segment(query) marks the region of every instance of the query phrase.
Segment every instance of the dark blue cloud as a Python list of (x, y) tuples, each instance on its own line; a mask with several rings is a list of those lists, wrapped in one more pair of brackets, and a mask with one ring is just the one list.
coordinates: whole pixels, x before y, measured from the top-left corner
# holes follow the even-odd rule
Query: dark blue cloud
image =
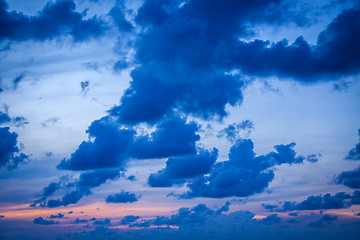
[(82, 191), (73, 190), (75, 191), (71, 191), (71, 192), (64, 195), (61, 200), (59, 199), (53, 200), (55, 199), (51, 199), (47, 202), (46, 206), (50, 208), (53, 208), (62, 206), (66, 206), (70, 204), (75, 204), (86, 194), (90, 194)]
[(118, 1), (116, 6), (114, 7), (110, 10), (109, 14), (113, 19), (117, 27), (120, 32), (129, 32), (133, 30), (134, 28), (134, 26), (126, 19), (125, 14), (126, 9), (125, 8), (123, 1)]
[(308, 224), (309, 227), (324, 227), (336, 220), (337, 220), (337, 216), (333, 216), (328, 214), (326, 214), (322, 216), (321, 219), (317, 220), (318, 221), (313, 221)]
[(357, 44), (360, 40), (360, 9), (353, 9), (345, 10), (334, 19), (323, 32), (320, 33), (317, 42), (316, 46), (310, 46), (301, 36), (291, 45), (285, 40), (275, 43), (271, 43), (267, 41), (256, 40), (249, 43), (245, 42), (239, 42), (234, 50), (234, 68), (239, 67), (243, 73), (260, 76), (270, 76), (289, 77), (307, 82), (314, 81), (330, 76), (340, 76), (359, 73), (360, 65), (360, 49)]
[(338, 177), (337, 175), (336, 182), (339, 184), (344, 184), (344, 185), (354, 189), (359, 189), (360, 187), (360, 167), (357, 167), (359, 168), (350, 171), (346, 171), (342, 172)]
[(196, 146), (195, 148), (196, 141), (200, 140), (200, 136), (195, 133), (199, 130), (199, 126), (194, 122), (186, 123), (186, 119), (175, 116), (169, 116), (161, 120), (156, 126), (156, 130), (152, 134), (140, 137), (137, 137), (133, 144), (129, 148), (129, 152), (130, 156), (141, 159), (156, 158), (161, 158), (175, 156), (187, 155), (196, 153)]
[(107, 196), (106, 201), (108, 203), (132, 203), (138, 201), (138, 197), (133, 193), (122, 191), (123, 192), (112, 195)]
[(64, 215), (60, 213), (59, 213), (55, 215), (51, 215), (49, 218), (51, 219), (58, 218), (64, 218)]
[(18, 141), (17, 140), (18, 135), (14, 132), (10, 132), (8, 127), (0, 127), (0, 167), (4, 167), (5, 166), (10, 170), (17, 168), (19, 164), (22, 164), (26, 162), (29, 158), (29, 156), (23, 153), (21, 153), (19, 148), (17, 145)]
[(360, 191), (354, 191), (353, 195), (351, 197), (351, 204), (360, 204)]
[(285, 222), (293, 224), (295, 223), (299, 223), (301, 222), (296, 219), (290, 219)]
[(258, 220), (254, 219), (255, 222), (258, 223), (269, 225), (276, 224), (278, 224), (282, 222), (282, 218), (278, 217), (278, 215), (277, 214), (273, 214), (268, 216), (267, 217), (260, 220)]
[(105, 220), (97, 220), (93, 222), (93, 225), (102, 226), (106, 226), (111, 225), (111, 220), (107, 218), (103, 219)]
[(85, 223), (89, 222), (89, 221), (85, 219), (81, 219), (77, 218), (74, 222), (70, 222), (73, 224), (78, 224)]
[(148, 182), (150, 186), (155, 187), (170, 187), (173, 185), (183, 184), (186, 180), (197, 176), (206, 174), (210, 172), (214, 164), (217, 159), (218, 154), (218, 150), (214, 148), (212, 151), (204, 150), (200, 150), (197, 155), (193, 155), (181, 157), (169, 158), (166, 163), (166, 167), (158, 172), (150, 175)]
[[(66, 206), (72, 204), (76, 204), (79, 200), (85, 196), (92, 194), (91, 189), (100, 186), (105, 183), (109, 180), (114, 180), (118, 179), (121, 175), (120, 170), (110, 169), (102, 169), (98, 170), (92, 171), (82, 173), (76, 181), (72, 182), (68, 182), (68, 179), (64, 178), (57, 183), (55, 182), (50, 183), (47, 187), (44, 188), (43, 193), (41, 198), (35, 201), (29, 206), (34, 207), (46, 207), (53, 208), (62, 206)], [(67, 193), (60, 199), (51, 199), (46, 202), (47, 198), (55, 193), (55, 192), (61, 188), (69, 190), (74, 188), (76, 189)]]
[[(111, 115), (118, 117), (120, 122), (128, 124), (136, 124), (141, 122), (154, 123), (166, 114), (175, 110), (206, 119), (216, 117), (221, 118), (227, 115), (225, 105), (237, 105), (242, 99), (241, 89), (244, 84), (239, 75), (228, 74), (237, 70), (250, 75), (290, 77), (304, 81), (315, 80), (329, 75), (357, 73), (359, 68), (359, 52), (357, 46), (359, 35), (358, 10), (352, 9), (343, 12), (320, 35), (317, 45), (313, 47), (300, 37), (295, 43), (289, 46), (285, 40), (272, 45), (268, 42), (259, 40), (248, 43), (238, 40), (242, 36), (252, 35), (251, 27), (257, 24), (276, 24), (294, 22), (303, 26), (306, 21), (302, 16), (307, 11), (292, 1), (264, 0), (254, 2), (244, 1), (214, 1), (194, 0), (185, 2), (162, 0), (147, 0), (138, 10), (135, 21), (142, 31), (133, 47), (137, 50), (133, 61), (137, 66), (131, 73), (132, 81), (122, 97), (121, 104), (111, 109)], [(125, 67), (123, 61), (119, 61), (120, 68)]]
[(138, 220), (139, 219), (141, 218), (138, 216), (128, 215), (123, 218), (122, 219), (120, 222), (121, 225), (128, 225)]
[(119, 170), (109, 169), (103, 169), (94, 171), (88, 172), (86, 172), (81, 174), (78, 181), (76, 183), (76, 187), (80, 189), (88, 189), (92, 188), (97, 187), (105, 183), (106, 181), (111, 180), (115, 180), (121, 176), (121, 174)]
[(262, 203), (262, 207), (265, 209), (270, 211), (270, 212), (277, 208), (278, 206), (277, 205), (263, 204)]
[[(360, 142), (356, 144), (355, 148), (351, 149), (345, 158), (347, 160), (360, 160)], [(358, 135), (360, 139), (360, 129), (358, 129)]]
[(118, 126), (113, 124), (108, 121), (101, 119), (93, 122), (87, 130), (88, 136), (96, 139), (93, 141), (83, 141), (75, 152), (71, 154), (71, 158), (62, 160), (60, 164), (57, 167), (64, 170), (83, 170), (116, 167), (122, 167), (127, 156), (126, 149), (131, 142), (135, 131), (124, 129), (119, 129)]
[(283, 205), (278, 209), (275, 210), (279, 211), (283, 211), (306, 210), (312, 210), (333, 209), (337, 209), (346, 208), (351, 206), (351, 202), (346, 201), (352, 198), (352, 196), (343, 192), (341, 192), (334, 195), (332, 195), (328, 193), (324, 195), (313, 196), (309, 196), (306, 200), (303, 201), (298, 203), (296, 202), (285, 201)]
[(224, 212), (228, 211), (230, 203), (226, 202), (224, 206), (218, 209), (214, 210), (209, 208), (204, 204), (199, 204), (192, 208), (179, 208), (176, 213), (170, 216), (159, 216), (155, 218), (147, 220), (144, 220), (141, 222), (128, 225), (131, 227), (150, 227), (151, 225), (156, 226), (166, 225), (168, 226), (172, 225), (181, 226), (191, 224), (189, 225), (198, 224), (202, 224), (206, 222), (208, 218), (212, 216), (214, 217), (220, 215)]
[(85, 20), (82, 14), (75, 11), (75, 3), (71, 0), (59, 0), (54, 3), (49, 3), (39, 12), (38, 16), (27, 16), (20, 12), (11, 11), (9, 13), (7, 4), (4, 0), (0, 0), (0, 40), (20, 41), (33, 40), (37, 40), (41, 41), (55, 38), (61, 36), (68, 35), (72, 36), (75, 41), (83, 41), (92, 38), (102, 36), (107, 29), (107, 27), (104, 21), (95, 16)]
[(0, 124), (9, 123), (11, 120), (10, 116), (5, 112), (0, 111)]
[(187, 123), (185, 118), (182, 118), (175, 115), (164, 117), (156, 126), (156, 130), (150, 134), (146, 135), (136, 136), (134, 130), (128, 129), (120, 129), (118, 123), (111, 122), (108, 117), (94, 121), (87, 131), (90, 137), (95, 138), (95, 140), (82, 142), (76, 151), (72, 154), (70, 158), (62, 160), (58, 167), (59, 169), (70, 170), (82, 170), (115, 167), (123, 167), (129, 158), (145, 159), (187, 155), (196, 153), (196, 142), (201, 138), (196, 133), (200, 127), (194, 122)]
[(57, 224), (60, 222), (56, 222), (53, 220), (46, 220), (42, 218), (44, 217), (37, 217), (39, 218), (35, 218), (33, 221), (34, 224), (45, 225), (50, 225)]
[(56, 183), (57, 182), (53, 182), (51, 183), (43, 189), (43, 193), (42, 196), (45, 197), (51, 196), (52, 194), (60, 188), (60, 182)]
[(29, 123), (25, 117), (21, 116), (14, 117), (12, 118), (8, 115), (7, 111), (7, 107), (5, 112), (1, 111), (0, 112), (0, 125), (6, 124), (10, 124), (18, 128), (18, 127), (22, 127)]
[(181, 196), (185, 198), (200, 197), (222, 198), (234, 196), (243, 197), (252, 195), (263, 191), (274, 178), (274, 173), (271, 167), (283, 164), (298, 164), (303, 162), (306, 158), (302, 156), (297, 156), (294, 150), (295, 143), (284, 145), (279, 145), (275, 146), (276, 152), (272, 152), (266, 155), (255, 156), (253, 142), (249, 139), (240, 139), (231, 147), (228, 161), (220, 162), (215, 165), (208, 176), (200, 176), (192, 179), (188, 187), (191, 189), (185, 194)]
[(234, 142), (240, 137), (239, 134), (242, 131), (247, 130), (249, 133), (254, 127), (254, 125), (252, 121), (248, 120), (245, 120), (240, 123), (236, 124), (237, 123), (229, 124), (227, 127), (220, 131), (219, 132), (216, 136), (221, 137), (225, 136), (229, 141)]

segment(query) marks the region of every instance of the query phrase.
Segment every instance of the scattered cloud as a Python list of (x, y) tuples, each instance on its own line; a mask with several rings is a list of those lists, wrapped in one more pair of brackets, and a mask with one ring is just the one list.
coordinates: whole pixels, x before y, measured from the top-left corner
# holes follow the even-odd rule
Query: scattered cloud
[(132, 203), (138, 201), (138, 197), (133, 193), (122, 191), (123, 192), (112, 195), (107, 196), (106, 201), (108, 203)]
[(24, 13), (14, 11), (10, 12), (7, 10), (8, 6), (4, 0), (0, 0), (0, 15), (2, 16), (0, 22), (1, 29), (0, 34), (0, 41), (8, 40), (13, 41), (18, 41), (35, 40), (39, 41), (50, 40), (62, 36), (70, 35), (76, 41), (84, 41), (93, 38), (102, 36), (108, 28), (104, 21), (95, 16), (85, 20), (82, 14), (75, 11), (76, 5), (72, 0), (66, 0), (47, 3), (37, 16), (29, 16), (22, 14)]
[(53, 220), (47, 220), (42, 218), (44, 217), (37, 217), (39, 218), (35, 218), (33, 221), (34, 224), (45, 225), (50, 225), (57, 224), (60, 222), (56, 222)]

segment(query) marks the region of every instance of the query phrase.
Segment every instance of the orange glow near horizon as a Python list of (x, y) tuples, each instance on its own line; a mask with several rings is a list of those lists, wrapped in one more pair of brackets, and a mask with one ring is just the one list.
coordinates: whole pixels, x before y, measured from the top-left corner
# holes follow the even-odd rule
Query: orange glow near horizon
[(7, 210), (0, 212), (0, 215), (4, 215), (6, 218), (21, 219), (32, 219), (40, 216), (44, 217), (60, 213), (65, 214), (73, 210), (73, 214), (67, 216), (70, 217), (82, 217), (86, 216), (100, 218), (120, 218), (129, 215), (152, 216), (163, 215), (170, 214), (174, 210), (178, 208), (174, 208), (157, 206), (133, 206), (118, 204), (120, 205), (112, 204), (108, 204), (101, 202), (99, 203), (94, 203), (86, 205), (70, 207), (48, 208), (31, 208), (26, 204), (11, 206)]

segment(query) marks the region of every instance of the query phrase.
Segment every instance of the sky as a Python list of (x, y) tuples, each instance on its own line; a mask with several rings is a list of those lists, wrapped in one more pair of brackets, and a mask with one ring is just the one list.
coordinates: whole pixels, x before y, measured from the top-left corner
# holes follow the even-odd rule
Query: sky
[(53, 0), (0, 0), (0, 239), (196, 239), (359, 239), (360, 231), (360, 2), (355, 0), (259, 0), (255, 1), (241, 0)]

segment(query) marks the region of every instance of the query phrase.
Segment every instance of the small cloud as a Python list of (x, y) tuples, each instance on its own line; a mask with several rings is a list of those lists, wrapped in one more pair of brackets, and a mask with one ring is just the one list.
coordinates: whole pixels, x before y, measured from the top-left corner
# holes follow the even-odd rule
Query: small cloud
[(53, 219), (56, 218), (62, 218), (65, 216), (63, 214), (59, 213), (56, 215), (52, 215), (47, 218)]
[(53, 118), (49, 118), (44, 121), (41, 123), (43, 127), (48, 127), (49, 125), (53, 125), (59, 121), (61, 119), (58, 117), (51, 117)]
[(50, 225), (57, 224), (60, 222), (56, 222), (53, 220), (46, 220), (42, 218), (44, 217), (37, 217), (39, 218), (35, 218), (33, 221), (34, 224), (45, 225)]
[(141, 218), (138, 216), (128, 215), (123, 218), (122, 219), (119, 223), (122, 225), (129, 225), (129, 224), (134, 222), (139, 219)]
[(87, 223), (89, 221), (85, 219), (80, 219), (78, 218), (73, 222), (70, 223), (75, 224)]
[(112, 195), (107, 196), (106, 201), (108, 203), (132, 203), (138, 201), (138, 197), (133, 193), (121, 191), (123, 192)]
[(22, 73), (13, 79), (12, 84), (13, 84), (13, 88), (15, 91), (18, 87), (19, 83), (23, 80), (25, 72)]
[(47, 152), (44, 154), (48, 157), (51, 157), (55, 155), (51, 152)]
[(19, 128), (20, 127), (24, 127), (25, 125), (29, 124), (29, 122), (25, 117), (21, 116), (18, 116), (12, 119), (12, 123), (15, 127)]
[(81, 84), (81, 92), (85, 97), (87, 93), (89, 91), (90, 87), (89, 88), (90, 82), (88, 81), (82, 81)]

